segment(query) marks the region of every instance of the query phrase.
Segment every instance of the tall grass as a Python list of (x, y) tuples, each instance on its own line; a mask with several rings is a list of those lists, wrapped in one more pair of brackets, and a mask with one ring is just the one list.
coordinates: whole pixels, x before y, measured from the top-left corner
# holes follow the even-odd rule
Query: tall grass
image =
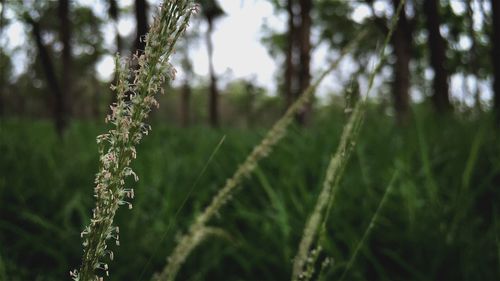
[(242, 181), (252, 173), (256, 168), (260, 160), (268, 156), (274, 147), (285, 135), (288, 127), (293, 121), (295, 116), (312, 98), (317, 87), (329, 73), (335, 69), (345, 54), (349, 53), (365, 34), (361, 33), (341, 52), (341, 56), (326, 69), (305, 91), (290, 107), (285, 113), (281, 119), (276, 122), (259, 144), (255, 146), (251, 153), (247, 157), (232, 176), (213, 198), (211, 202), (200, 215), (198, 215), (193, 224), (189, 227), (189, 231), (180, 239), (177, 246), (168, 258), (166, 268), (155, 278), (158, 280), (174, 280), (177, 273), (184, 262), (193, 249), (208, 236), (211, 231), (207, 231), (207, 223), (226, 203), (232, 199), (233, 194)]
[[(377, 220), (377, 226), (372, 230), (345, 280), (498, 280), (500, 224), (499, 208), (490, 208), (499, 195), (496, 183), (500, 170), (500, 148), (493, 130), (487, 129), (471, 175), (467, 204), (458, 206), (454, 203), (462, 184), (462, 175), (480, 124), (485, 124), (489, 120), (453, 118), (445, 121), (431, 114), (424, 105), (414, 105), (415, 113), (421, 119), (423, 138), (430, 144), (431, 164), (438, 188), (438, 205), (431, 205), (414, 122), (410, 122), (408, 128), (396, 128), (390, 116), (380, 114), (378, 105), (370, 104), (356, 147), (344, 173), (335, 203), (326, 222), (326, 231), (320, 240), (323, 251), (321, 258), (328, 254), (332, 261), (322, 280), (338, 280), (368, 225), (394, 169), (395, 160), (401, 164), (399, 179)], [(103, 131), (104, 126), (87, 121), (73, 122), (63, 140), (59, 140), (48, 120), (3, 120), (0, 126), (0, 146), (0, 252), (5, 270), (5, 280), (67, 280), (67, 270), (79, 262), (81, 255), (79, 235), (93, 205), (91, 185), (98, 157), (92, 137)], [(331, 151), (335, 149), (346, 117), (342, 108), (332, 105), (317, 111), (316, 125), (302, 130), (292, 126), (283, 140), (274, 150), (272, 156), (262, 160), (253, 175), (242, 183), (243, 192), (237, 196), (224, 209), (220, 218), (215, 216), (209, 225), (228, 232), (235, 243), (216, 238), (198, 247), (184, 264), (178, 275), (178, 280), (285, 280), (290, 277), (292, 262), (308, 212), (313, 209), (323, 180), (319, 174), (328, 166)], [(114, 222), (120, 226), (122, 242), (111, 268), (109, 280), (149, 280), (152, 273), (163, 269), (165, 258), (175, 246), (176, 232), (189, 226), (192, 216), (202, 211), (218, 188), (215, 182), (220, 182), (232, 175), (232, 170), (262, 137), (264, 128), (248, 130), (229, 128), (218, 130), (202, 127), (184, 129), (166, 126), (162, 120), (151, 121), (154, 130), (137, 148), (139, 153), (133, 168), (142, 178), (137, 184), (133, 211), (119, 211)], [(180, 213), (176, 213), (188, 193), (197, 172), (203, 170), (205, 163), (199, 159), (208, 159), (224, 134), (227, 138), (200, 179), (191, 196)], [(464, 208), (453, 242), (447, 243), (447, 226), (458, 208)], [(159, 241), (168, 232), (165, 240)]]

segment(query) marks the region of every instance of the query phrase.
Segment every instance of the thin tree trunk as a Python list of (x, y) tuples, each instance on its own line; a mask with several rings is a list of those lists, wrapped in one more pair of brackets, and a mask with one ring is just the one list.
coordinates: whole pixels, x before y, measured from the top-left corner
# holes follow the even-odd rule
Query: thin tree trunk
[[(108, 0), (108, 14), (113, 21), (115, 32), (115, 34), (116, 52), (120, 54), (123, 49), (123, 44), (122, 39), (119, 33), (118, 24), (120, 12), (119, 7), (116, 1), (117, 0)], [(116, 84), (118, 80), (118, 75), (116, 71), (114, 72), (112, 85), (116, 85)], [(111, 94), (111, 104), (115, 104), (117, 101), (117, 96), (113, 94), (112, 96)]]
[(248, 81), (246, 82), (245, 83), (245, 88), (246, 94), (248, 99), (247, 100), (246, 117), (246, 127), (251, 129), (254, 125), (255, 117), (255, 101), (258, 89), (254, 86), (253, 82), (249, 81)]
[(66, 108), (68, 116), (66, 117), (68, 120), (72, 110), (72, 101), (74, 100), (72, 88), (73, 84), (72, 79), (72, 73), (71, 40), (71, 23), (69, 19), (70, 7), (69, 0), (59, 0), (58, 12), (59, 16), (60, 25), (59, 29), (60, 33), (60, 40), (62, 44), (62, 58), (61, 81), (61, 92), (64, 97), (62, 106)]
[(433, 90), (432, 100), (438, 112), (443, 112), (451, 109), (451, 106), (449, 98), (449, 86), (448, 82), (449, 76), (448, 71), (445, 66), (446, 60), (446, 56), (445, 54), (446, 48), (444, 40), (440, 32), (440, 19), (438, 7), (439, 1), (437, 0), (424, 0), (424, 12), (427, 16), (426, 24), (429, 36), (428, 40), (430, 53), (430, 64), (434, 71)]
[[(398, 124), (404, 124), (408, 118), (409, 104), (410, 73), (409, 66), (411, 55), (411, 42), (412, 38), (411, 29), (405, 11), (403, 10), (400, 15), (397, 25), (392, 38), (392, 43), (396, 60), (393, 69), (394, 81), (392, 87), (393, 100), (396, 117)], [(393, 5), (396, 9), (401, 1), (399, 0), (393, 0)]]
[(213, 21), (211, 18), (207, 18), (208, 27), (206, 34), (206, 40), (209, 62), (209, 66), (210, 86), (209, 92), (210, 96), (209, 103), (209, 119), (211, 127), (218, 127), (219, 125), (218, 99), (217, 80), (215, 73), (213, 62), (213, 46), (212, 39), (213, 25)]
[(95, 75), (91, 75), (88, 79), (92, 81), (92, 85), (91, 89), (92, 93), (92, 110), (91, 114), (94, 119), (95, 120), (96, 120), (101, 116), (100, 113), (100, 106), (99, 100), (100, 92), (99, 81), (97, 80)]
[(494, 105), (493, 105), (495, 113), (497, 124), (500, 124), (500, 4), (498, 0), (491, 0), (493, 24), (492, 41), (493, 42), (492, 49), (493, 76), (493, 79)]
[(294, 65), (293, 58), (294, 43), (296, 35), (296, 27), (294, 21), (295, 16), (293, 9), (293, 0), (288, 0), (287, 3), (288, 25), (287, 36), (287, 44), (285, 58), (285, 62), (284, 83), (283, 88), (285, 103), (285, 110), (292, 105), (294, 99), (294, 95), (292, 91), (292, 85), (295, 69)]
[(47, 84), (54, 96), (53, 116), (56, 129), (60, 137), (67, 124), (66, 114), (66, 110), (64, 106), (64, 96), (59, 86), (53, 64), (50, 58), (49, 53), (47, 49), (43, 44), (39, 23), (28, 17), (27, 21), (32, 27), (32, 31), (41, 61), (41, 65), (42, 65), (47, 82)]
[(121, 52), (123, 47), (122, 45), (123, 45), (121, 37), (118, 30), (118, 23), (120, 11), (117, 3), (116, 0), (108, 0), (108, 14), (113, 21), (116, 35), (115, 36), (116, 48), (116, 52)]
[(145, 48), (146, 42), (143, 37), (147, 34), (148, 29), (148, 25), (147, 14), (148, 6), (146, 0), (135, 0), (135, 7), (136, 29), (136, 36), (133, 53), (137, 52), (141, 55), (143, 53)]
[(181, 123), (183, 127), (187, 127), (189, 126), (191, 122), (190, 117), (190, 109), (191, 89), (188, 78), (186, 79), (183, 84), (182, 88), (181, 97)]
[[(299, 34), (300, 38), (299, 42), (299, 49), (300, 53), (299, 57), (300, 61), (298, 69), (299, 88), (295, 100), (303, 92), (309, 87), (311, 78), (310, 70), (311, 54), (311, 18), (312, 0), (299, 0), (300, 8), (300, 25)], [(303, 125), (308, 122), (308, 120), (312, 111), (312, 102), (309, 102), (302, 111), (298, 114), (297, 119), (299, 123)]]
[[(4, 73), (0, 73), (0, 117), (2, 117), (5, 115), (4, 108), (5, 107), (4, 102), (5, 104), (4, 97), (4, 88), (6, 83), (5, 78), (6, 80)], [(6, 8), (5, 3), (6, 5), (5, 0), (0, 0), (0, 3), (2, 7), (2, 9), (0, 12), (0, 36), (3, 36), (4, 24), (4, 17)], [(0, 53), (0, 59), (4, 59), (4, 54)], [(0, 62), (1, 66), (0, 67), (4, 67), (2, 62)], [(0, 52), (4, 52), (3, 51), (3, 48), (1, 51)]]
[(474, 29), (473, 13), (472, 0), (467, 0), (467, 13), (468, 27), (469, 37), (472, 41), (471, 48), (469, 54), (469, 73), (475, 78), (475, 82), (473, 87), (470, 91), (474, 97), (475, 101), (475, 107), (479, 110), (481, 110), (481, 101), (480, 94), (478, 86), (478, 75), (477, 52), (477, 44), (476, 35)]
[[(148, 30), (147, 14), (148, 6), (146, 0), (135, 0), (135, 8), (136, 30), (136, 36), (132, 50), (132, 58), (135, 54), (139, 58), (144, 52), (146, 43), (145, 36)], [(132, 60), (133, 65), (131, 66), (136, 70), (140, 69), (138, 64), (136, 60)], [(125, 93), (125, 99), (130, 100), (132, 93), (129, 91)], [(116, 102), (116, 97), (114, 94), (112, 103)], [(133, 77), (129, 77), (129, 82), (133, 84), (132, 78)]]
[(181, 64), (184, 74), (184, 79), (183, 84), (181, 90), (180, 104), (181, 126), (186, 127), (190, 126), (191, 122), (191, 110), (190, 110), (192, 90), (190, 84), (192, 80), (193, 74), (193, 68), (192, 63), (189, 56), (189, 51), (187, 47), (190, 45), (190, 36), (185, 34), (184, 39), (184, 44), (181, 48), (182, 58)]

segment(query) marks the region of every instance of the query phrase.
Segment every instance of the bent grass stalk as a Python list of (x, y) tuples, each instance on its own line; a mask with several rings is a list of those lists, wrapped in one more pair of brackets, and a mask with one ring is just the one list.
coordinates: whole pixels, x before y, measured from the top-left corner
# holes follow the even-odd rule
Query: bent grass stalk
[(388, 186), (387, 186), (382, 198), (374, 214), (373, 215), (371, 220), (362, 237), (358, 243), (353, 254), (347, 264), (346, 267), (339, 280), (340, 281), (344, 280), (347, 274), (352, 267), (356, 259), (359, 252), (363, 246), (367, 238), (371, 233), (371, 232), (375, 226), (375, 224), (382, 209), (387, 201), (387, 199), (393, 188), (395, 182), (399, 176), (399, 170), (396, 170)]
[(385, 51), (394, 30), (405, 1), (403, 0), (400, 3), (392, 19), (389, 31), (385, 39), (379, 54), (380, 59), (370, 76), (367, 91), (364, 97), (358, 100), (352, 113), (343, 130), (338, 148), (336, 152), (331, 159), (327, 169), (322, 191), (319, 196), (313, 212), (307, 222), (299, 245), (297, 254), (294, 260), (292, 272), (292, 280), (300, 280), (309, 277), (305, 268), (311, 247), (317, 236), (319, 227), (323, 218), (333, 203), (338, 188), (338, 184), (348, 161), (363, 122), (365, 110), (366, 102), (372, 88), (375, 76), (377, 74), (385, 60)]
[(194, 248), (207, 237), (206, 226), (207, 222), (230, 200), (232, 195), (240, 184), (242, 180), (250, 175), (256, 167), (259, 161), (269, 155), (275, 145), (285, 136), (287, 128), (293, 121), (295, 116), (311, 99), (317, 87), (328, 74), (335, 69), (342, 58), (353, 49), (365, 34), (364, 32), (356, 37), (352, 42), (341, 51), (340, 57), (327, 68), (304, 92), (290, 107), (286, 112), (274, 125), (259, 144), (252, 151), (238, 168), (231, 178), (228, 179), (225, 184), (213, 198), (211, 202), (190, 227), (187, 233), (183, 235), (167, 261), (167, 265), (161, 273), (154, 278), (157, 280), (174, 280), (176, 275), (180, 268)]
[[(163, 3), (158, 12), (148, 34), (145, 38), (146, 46), (143, 55), (135, 56), (123, 67), (118, 55), (116, 59), (117, 84), (111, 87), (117, 94), (117, 103), (111, 106), (111, 112), (105, 120), (113, 125), (109, 132), (97, 137), (100, 157), (100, 168), (95, 180), (95, 189), (96, 205), (93, 211), (91, 222), (81, 233), (84, 248), (81, 266), (69, 273), (74, 280), (102, 280), (103, 278), (96, 274), (96, 270), (103, 270), (105, 274), (109, 275), (108, 266), (104, 258), (113, 259), (113, 253), (108, 247), (107, 240), (114, 240), (119, 246), (119, 227), (113, 225), (114, 217), (120, 205), (127, 205), (131, 210), (132, 204), (126, 200), (134, 198), (134, 192), (132, 188), (126, 188), (125, 179), (132, 176), (136, 182), (138, 178), (130, 167), (132, 160), (136, 158), (136, 151), (135, 147), (151, 129), (144, 121), (153, 107), (158, 107), (158, 103), (155, 98), (155, 94), (163, 91), (162, 87), (166, 79), (175, 79), (175, 70), (168, 61), (176, 42), (186, 29), (191, 15), (197, 11), (197, 6), (192, 5), (188, 0), (168, 0)], [(135, 71), (131, 66), (135, 63), (139, 66)], [(128, 81), (129, 76), (133, 77), (133, 83)]]

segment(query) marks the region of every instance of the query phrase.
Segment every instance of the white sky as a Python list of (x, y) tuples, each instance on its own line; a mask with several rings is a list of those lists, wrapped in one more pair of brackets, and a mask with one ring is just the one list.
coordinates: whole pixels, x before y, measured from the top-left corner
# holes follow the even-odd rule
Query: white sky
[[(241, 78), (249, 79), (264, 87), (272, 94), (276, 92), (276, 77), (281, 61), (270, 56), (267, 50), (260, 42), (264, 22), (273, 29), (283, 31), (287, 22), (284, 16), (274, 14), (273, 8), (269, 1), (261, 0), (218, 0), (227, 15), (216, 22), (213, 35), (214, 51), (214, 62), (215, 70), (220, 79), (222, 85), (234, 79)], [(25, 36), (24, 27), (21, 23), (15, 21), (3, 31), (8, 36), (0, 36), (0, 46), (12, 50), (23, 45), (26, 40)], [(206, 80), (208, 69), (208, 62), (205, 43), (203, 39), (198, 44), (190, 49), (190, 56), (193, 62), (194, 70), (199, 77)], [(323, 96), (328, 92), (341, 90), (341, 84), (336, 82), (345, 78), (346, 69), (352, 68), (352, 64), (348, 60), (340, 66), (341, 71), (337, 71), (325, 81), (318, 91), (319, 96)], [(99, 76), (104, 80), (110, 80), (114, 67), (112, 55), (103, 57), (96, 66)], [(328, 49), (320, 45), (314, 52), (312, 56), (312, 73), (313, 77), (323, 68)], [(134, 33), (135, 21), (131, 13), (127, 15), (122, 13), (118, 28), (121, 35), (126, 36)], [(80, 5), (91, 7), (99, 17), (107, 18), (106, 1), (100, 0), (77, 0)], [(105, 47), (113, 52), (115, 47), (114, 28), (110, 20), (103, 28), (105, 40)], [(452, 94), (457, 98), (464, 99), (462, 92), (463, 78), (454, 75), (451, 79)], [(13, 60), (17, 62), (15, 72), (20, 74), (26, 67), (26, 54), (17, 51), (13, 56)], [(354, 20), (361, 21), (372, 13), (366, 5), (359, 5), (354, 11), (352, 16)], [(461, 0), (450, 0), (454, 12), (460, 13), (465, 11), (465, 6)], [(375, 9), (377, 13), (383, 13), (386, 7), (383, 1), (375, 1)], [(482, 85), (484, 92), (483, 97), (487, 100), (491, 99), (491, 89), (486, 85)], [(134, 0), (118, 0), (120, 7), (132, 7)], [(204, 22), (200, 24), (193, 24), (190, 28), (200, 28), (202, 34), (206, 29)], [(12, 10), (7, 10), (6, 18), (14, 18)], [(155, 7), (159, 0), (149, 0), (151, 7)], [(460, 43), (466, 47), (470, 42), (465, 41)], [(482, 19), (475, 17), (475, 23), (479, 23)], [(181, 77), (182, 72), (178, 69)]]

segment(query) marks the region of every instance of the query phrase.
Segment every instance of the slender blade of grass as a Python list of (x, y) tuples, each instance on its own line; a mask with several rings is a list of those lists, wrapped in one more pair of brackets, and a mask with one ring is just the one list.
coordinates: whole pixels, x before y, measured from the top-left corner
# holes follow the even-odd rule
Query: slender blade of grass
[[(159, 244), (162, 244), (165, 240), (172, 227), (175, 220), (179, 215), (185, 205), (188, 201), (192, 194), (199, 181), (206, 171), (209, 165), (212, 161), (215, 156), (222, 146), (225, 140), (226, 135), (224, 135), (214, 149), (210, 155), (204, 166), (189, 189), (188, 193), (175, 213), (168, 226), (164, 233), (160, 239)], [(151, 263), (152, 259), (156, 256), (160, 248), (158, 247), (154, 250), (153, 254), (149, 257), (140, 274), (138, 280), (142, 280), (142, 278), (145, 273), (147, 266)]]
[(392, 190), (395, 182), (399, 176), (399, 170), (396, 170), (390, 182), (387, 187), (381, 200), (376, 210), (371, 219), (369, 224), (360, 240), (357, 245), (354, 252), (346, 266), (346, 267), (339, 280), (340, 281), (344, 279), (356, 260), (358, 254), (362, 247), (363, 247), (366, 240), (371, 233), (374, 227), (382, 208), (384, 207), (388, 197)]

